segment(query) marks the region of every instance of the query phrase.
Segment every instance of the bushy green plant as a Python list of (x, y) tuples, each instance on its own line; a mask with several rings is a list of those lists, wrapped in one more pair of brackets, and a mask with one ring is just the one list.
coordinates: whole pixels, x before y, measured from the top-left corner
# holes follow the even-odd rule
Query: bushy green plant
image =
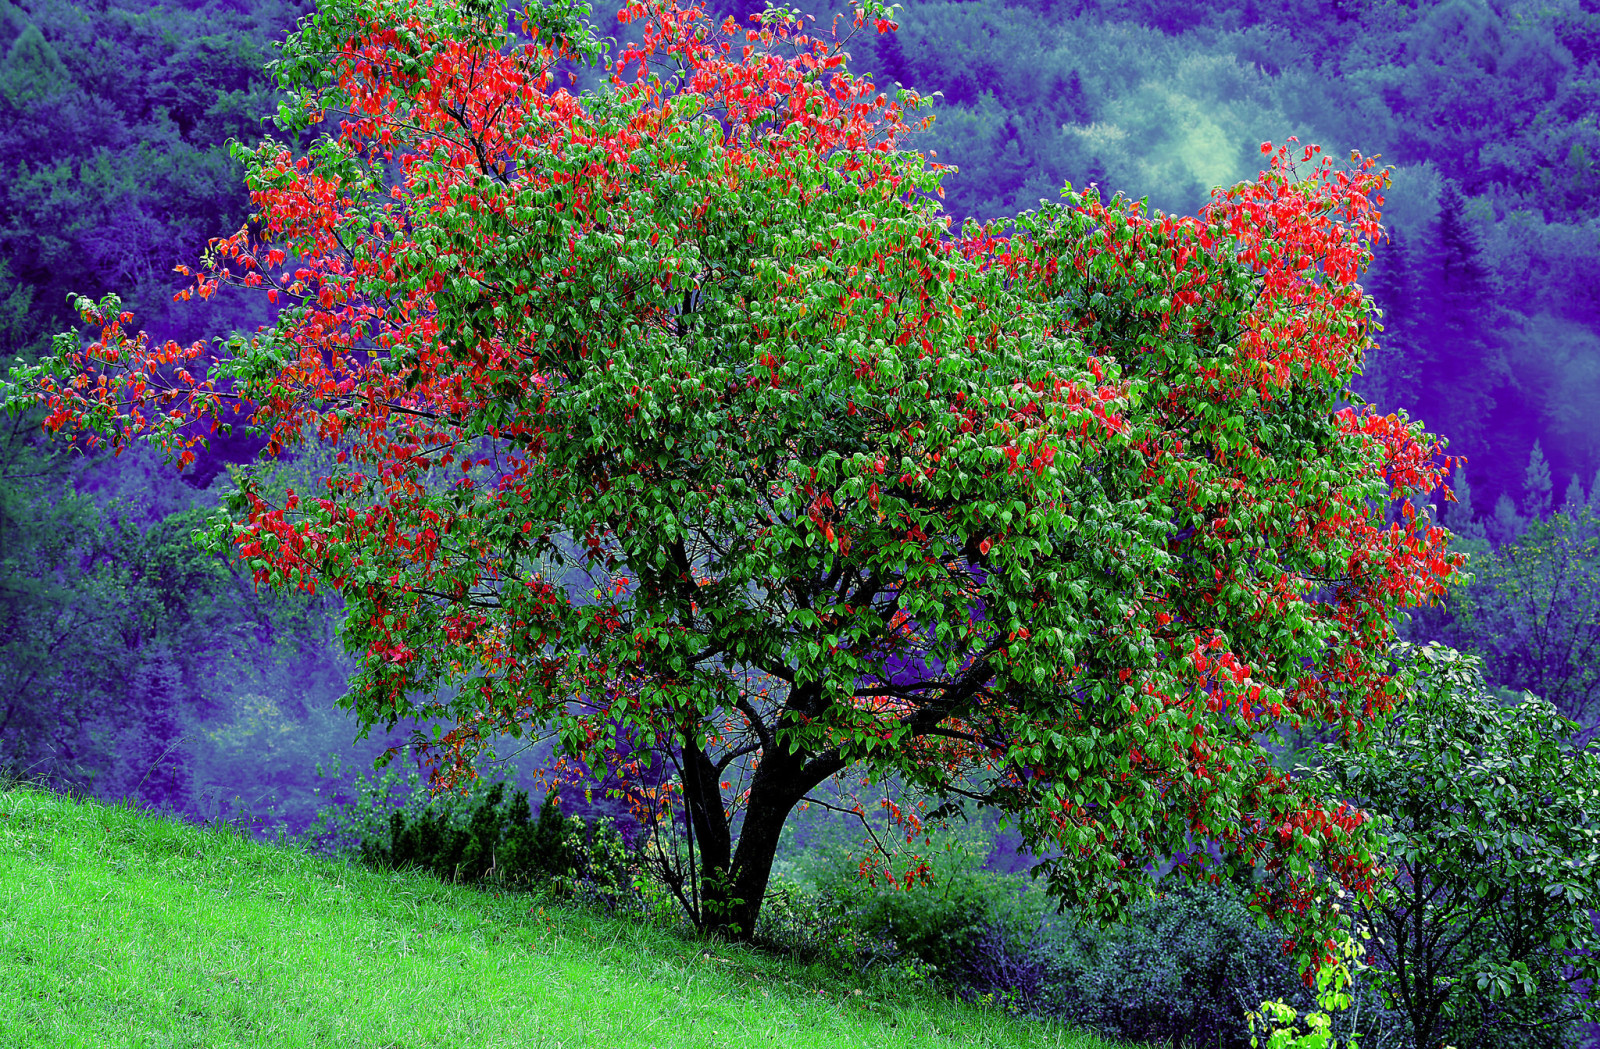
[[(1530, 692), (1550, 702), (1559, 713), (1581, 725), (1575, 740), (1600, 739), (1600, 515), (1586, 506), (1571, 506), (1547, 520), (1531, 519), (1523, 533), (1491, 555), (1474, 561), (1473, 581), (1463, 592), (1453, 630), (1465, 648), (1476, 650), (1483, 657), (1485, 675), (1499, 685)], [(1543, 484), (1549, 485), (1548, 470), (1541, 456), (1530, 463), (1530, 475), (1543, 466)], [(1548, 487), (1542, 493), (1548, 503)]]
[[(359, 773), (348, 795), (321, 809), (305, 840), (313, 851), (355, 859), (374, 867), (426, 870), (453, 882), (489, 881), (514, 887), (542, 885), (562, 894), (612, 909), (636, 904), (641, 891), (637, 863), (610, 818), (587, 823), (579, 817), (561, 815), (553, 794), (546, 797), (535, 819), (525, 791), (515, 790), (508, 799), (506, 782), (478, 782), (465, 793), (450, 792), (431, 796), (414, 767), (402, 773), (392, 766), (376, 777)], [(344, 771), (336, 758), (331, 775)]]
[[(1246, 1014), (1267, 1001), (1280, 1000), (1297, 1010), (1310, 1011), (1316, 1004), (1306, 991), (1292, 959), (1282, 954), (1280, 933), (1261, 927), (1246, 905), (1244, 894), (1234, 885), (1184, 884), (1136, 906), (1124, 921), (1108, 926), (1068, 921), (1056, 929), (1052, 947), (1055, 956), (1048, 995), (1042, 1011), (1065, 1021), (1089, 1024), (1112, 1038), (1185, 1046), (1245, 1049), (1250, 1034)], [(1381, 1014), (1369, 991), (1361, 997), (1367, 1022), (1381, 1034), (1393, 1031), (1394, 1017)], [(1391, 1037), (1361, 1043), (1368, 1049), (1396, 1041)]]
[[(327, 803), (319, 805), (315, 818), (301, 836), (302, 847), (318, 855), (354, 859), (360, 856), (363, 841), (378, 841), (388, 834), (390, 812), (402, 809), (418, 815), (429, 801), (418, 770), (401, 762), (390, 763), (378, 776), (360, 769), (351, 770), (340, 755), (335, 755), (327, 762), (317, 762), (316, 775), (327, 784), (313, 789), (318, 798), (327, 795)], [(353, 771), (354, 775), (348, 785), (343, 782)]]
[(1318, 746), (1319, 769), (1302, 770), (1374, 814), (1387, 841), (1376, 899), (1356, 898), (1359, 921), (1373, 930), (1373, 972), (1408, 1015), (1421, 1049), (1449, 1041), (1464, 1048), (1573, 1045), (1576, 1021), (1600, 1019), (1600, 1003), (1573, 990), (1574, 980), (1600, 978), (1600, 944), (1591, 919), (1600, 897), (1600, 752), (1573, 744), (1575, 724), (1530, 694), (1513, 708), (1502, 707), (1484, 684), (1478, 660), (1440, 645), (1401, 645), (1392, 654), (1409, 699), (1363, 749)]
[[(963, 997), (1005, 1009), (1094, 1027), (1114, 1039), (1220, 1049), (1247, 1049), (1252, 1032), (1246, 1016), (1267, 1002), (1282, 1003), (1284, 1025), (1329, 1008), (1306, 990), (1292, 958), (1283, 955), (1280, 932), (1261, 927), (1246, 905), (1247, 892), (1235, 885), (1182, 885), (1134, 908), (1125, 920), (1107, 927), (1066, 917), (1051, 921), (1043, 912), (1043, 897), (1023, 891), (1025, 879), (984, 871), (974, 858), (983, 851), (962, 840), (934, 855), (933, 882), (908, 888), (869, 887), (826, 865), (816, 871), (825, 887), (816, 891), (784, 878), (766, 900), (761, 936), (770, 946), (863, 968), (897, 966), (944, 983)], [(1404, 1017), (1384, 1007), (1374, 985), (1357, 977), (1338, 990), (1352, 1005), (1333, 1014), (1326, 1031), (1343, 1048), (1354, 1035), (1362, 1049), (1399, 1049), (1406, 1045)]]
[(412, 820), (401, 810), (390, 813), (388, 842), (370, 839), (361, 841), (361, 858), (370, 865), (400, 869), (421, 868), (453, 881), (499, 880), (516, 883), (572, 877), (580, 854), (551, 797), (546, 799), (537, 822), (533, 822), (526, 792), (518, 790), (507, 803), (504, 782), (495, 782), (483, 796), (472, 799), (466, 807), (464, 825), (459, 807), (431, 807)]
[(869, 936), (887, 941), (931, 967), (934, 973), (961, 984), (977, 945), (997, 928), (1008, 929), (1019, 924), (1014, 891), (1004, 883), (1015, 881), (985, 872), (958, 871), (934, 882), (873, 893), (858, 904), (857, 925)]
[[(1261, 1039), (1257, 1032), (1257, 1024), (1266, 1038), (1265, 1049), (1341, 1049), (1359, 1049), (1358, 1034), (1351, 1033), (1341, 1042), (1334, 1032), (1332, 1015), (1351, 1008), (1355, 1000), (1351, 992), (1355, 977), (1351, 967), (1364, 968), (1360, 960), (1366, 949), (1352, 938), (1346, 937), (1338, 944), (1337, 963), (1320, 969), (1316, 976), (1316, 1008), (1303, 1016), (1309, 1030), (1303, 1034), (1298, 1030), (1299, 1011), (1281, 999), (1263, 1001), (1258, 1009), (1247, 1011), (1246, 1018), (1251, 1031), (1250, 1049), (1261, 1049)], [(1370, 932), (1363, 932), (1363, 939), (1370, 939)]]
[(865, 833), (880, 849), (890, 837), (887, 826), (868, 826), (868, 820), (808, 809), (799, 828), (786, 834), (783, 860), (764, 902), (757, 937), (767, 945), (811, 959), (866, 969), (893, 969), (920, 982), (934, 977), (970, 1000), (985, 997), (1021, 1012), (1033, 996), (1015, 993), (1019, 985), (1039, 990), (1039, 976), (1016, 979), (1018, 962), (1037, 967), (1032, 939), (1047, 901), (1026, 879), (986, 870), (985, 862), (996, 847), (996, 829), (981, 809), (955, 806), (915, 849), (927, 876), (911, 886), (862, 877), (861, 836)]
[(756, 931), (758, 943), (806, 961), (864, 969), (900, 966), (919, 978), (931, 975), (931, 968), (914, 957), (906, 955), (896, 943), (868, 932), (859, 919), (860, 899), (829, 889), (811, 890), (789, 877), (777, 873), (772, 880)]

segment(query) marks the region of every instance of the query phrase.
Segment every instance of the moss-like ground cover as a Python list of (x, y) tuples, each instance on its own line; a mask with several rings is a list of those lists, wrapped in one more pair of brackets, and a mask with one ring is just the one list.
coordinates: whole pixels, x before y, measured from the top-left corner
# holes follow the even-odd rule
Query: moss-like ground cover
[(1104, 1049), (1111, 1044), (1093, 1036), (950, 1001), (930, 989), (868, 972), (849, 978), (748, 949), (690, 940), (665, 929), (567, 908), (527, 894), (482, 892), (414, 873), (381, 873), (221, 832), (18, 786), (0, 792), (0, 1043), (7, 1047), (364, 1047), (394, 1049), (494, 1047), (908, 1047), (1048, 1047)]

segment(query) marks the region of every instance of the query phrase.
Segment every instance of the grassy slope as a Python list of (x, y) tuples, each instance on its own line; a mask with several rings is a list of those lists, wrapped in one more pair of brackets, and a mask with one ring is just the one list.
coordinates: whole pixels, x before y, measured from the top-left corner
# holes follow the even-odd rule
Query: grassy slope
[(757, 952), (688, 941), (663, 930), (550, 906), (524, 895), (484, 893), (413, 874), (378, 873), (130, 811), (15, 787), (0, 794), (0, 1046), (165, 1046), (450, 1047), (835, 1047), (1053, 1047), (1105, 1049), (1110, 1043), (1056, 1026), (1025, 1022), (863, 976), (854, 985)]

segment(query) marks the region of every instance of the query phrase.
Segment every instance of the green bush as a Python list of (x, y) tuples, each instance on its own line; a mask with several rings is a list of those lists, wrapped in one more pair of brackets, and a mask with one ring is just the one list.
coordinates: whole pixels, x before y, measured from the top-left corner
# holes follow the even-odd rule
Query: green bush
[(360, 856), (368, 865), (398, 869), (421, 868), (452, 881), (495, 880), (517, 884), (573, 879), (583, 858), (581, 823), (574, 828), (559, 815), (552, 795), (544, 801), (537, 821), (532, 820), (527, 794), (519, 789), (507, 803), (504, 782), (495, 782), (483, 796), (471, 799), (464, 807), (430, 807), (414, 818), (401, 809), (390, 813), (388, 841), (369, 839), (361, 841)]
[(896, 965), (909, 968), (918, 978), (929, 975), (928, 967), (905, 953), (894, 942), (868, 932), (860, 921), (860, 900), (829, 889), (809, 891), (788, 877), (775, 873), (765, 898), (756, 930), (757, 943), (804, 961), (864, 970)]
[(1386, 841), (1377, 898), (1356, 900), (1358, 921), (1374, 933), (1368, 957), (1385, 992), (1404, 1006), (1420, 1044), (1540, 1049), (1576, 1044), (1578, 1022), (1600, 1019), (1600, 1003), (1575, 992), (1572, 980), (1600, 978), (1600, 942), (1591, 920), (1600, 896), (1600, 750), (1572, 742), (1576, 725), (1530, 694), (1512, 708), (1500, 705), (1483, 682), (1479, 661), (1440, 645), (1398, 645), (1393, 655), (1409, 698), (1393, 717), (1378, 727), (1369, 750), (1321, 746), (1312, 751), (1320, 767), (1301, 772), (1324, 781), (1325, 796), (1347, 797), (1378, 818)]
[(863, 881), (859, 855), (866, 844), (858, 836), (858, 823), (851, 818), (804, 817), (806, 844), (802, 847), (791, 837), (764, 904), (756, 935), (767, 945), (811, 959), (847, 964), (857, 969), (889, 967), (921, 980), (934, 977), (970, 999), (985, 995), (1021, 1011), (1015, 987), (1030, 981), (1012, 979), (1010, 961), (1025, 957), (1046, 902), (1025, 878), (985, 870), (984, 863), (995, 847), (994, 830), (980, 812), (955, 812), (918, 854), (929, 870), (929, 879), (908, 888)]
[[(562, 817), (552, 795), (547, 797), (534, 818), (526, 791), (516, 790), (508, 800), (506, 782), (478, 783), (465, 794), (430, 795), (415, 768), (402, 774), (392, 767), (376, 778), (360, 773), (352, 787), (353, 797), (323, 807), (303, 840), (312, 851), (354, 859), (377, 868), (427, 870), (448, 881), (471, 882), (489, 881), (510, 887), (542, 886), (612, 910), (638, 903), (638, 866), (610, 818), (587, 823), (577, 817)], [(344, 769), (336, 762), (331, 775), (338, 776)]]
[[(1238, 887), (1184, 884), (1133, 907), (1123, 921), (1106, 927), (1069, 921), (1055, 928), (1048, 949), (1052, 955), (1048, 994), (1040, 1012), (1065, 1021), (1089, 1025), (1115, 1039), (1186, 1046), (1243, 1049), (1250, 1043), (1246, 1014), (1264, 1001), (1282, 999), (1306, 1012), (1317, 1007), (1292, 962), (1281, 950), (1281, 933), (1259, 924)], [(1342, 1029), (1359, 1024), (1365, 1049), (1400, 1045), (1399, 1017), (1382, 1009), (1373, 990), (1357, 987), (1355, 1008), (1334, 1018)]]
[(857, 924), (867, 936), (890, 941), (949, 979), (958, 975), (962, 962), (988, 927), (1000, 919), (998, 902), (985, 890), (991, 887), (974, 874), (962, 872), (936, 885), (921, 884), (909, 889), (900, 889), (872, 894), (857, 910)]
[[(1281, 952), (1281, 933), (1259, 925), (1241, 886), (1181, 885), (1132, 909), (1120, 923), (1101, 926), (1045, 915), (1042, 897), (1026, 892), (1027, 879), (984, 871), (974, 858), (985, 851), (979, 841), (935, 857), (936, 880), (910, 888), (874, 889), (856, 881), (849, 866), (830, 856), (814, 873), (825, 888), (813, 892), (786, 878), (777, 879), (757, 934), (769, 945), (812, 959), (846, 963), (860, 969), (893, 967), (934, 978), (969, 1000), (984, 1000), (1007, 1010), (1094, 1028), (1117, 1040), (1216, 1049), (1247, 1049), (1251, 1032), (1245, 1015), (1265, 1001), (1282, 1000), (1307, 1013), (1318, 1007), (1290, 959)], [(1409, 1049), (1404, 1016), (1384, 1008), (1375, 985), (1358, 978), (1351, 990), (1353, 1006), (1333, 1015), (1333, 1030), (1342, 1045), (1356, 1032), (1362, 1049)]]

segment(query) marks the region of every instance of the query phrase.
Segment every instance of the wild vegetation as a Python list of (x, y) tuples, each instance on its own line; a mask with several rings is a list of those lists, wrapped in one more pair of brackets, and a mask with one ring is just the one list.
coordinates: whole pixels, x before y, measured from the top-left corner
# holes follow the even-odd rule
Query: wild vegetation
[[(1463, 768), (1493, 776), (1514, 739), (1555, 761), (1568, 727), (1521, 699), (1525, 688), (1577, 723), (1571, 742), (1594, 737), (1600, 494), (1600, 299), (1595, 110), (1600, 103), (1599, 15), (1590, 2), (1301, 5), (1252, 3), (1203, 10), (1147, 4), (979, 4), (905, 4), (895, 33), (863, 33), (852, 42), (850, 68), (938, 96), (931, 128), (907, 128), (903, 141), (960, 168), (941, 177), (947, 214), (1001, 222), (1072, 185), (1131, 193), (1173, 213), (1195, 213), (1213, 187), (1257, 176), (1259, 140), (1319, 142), (1329, 156), (1357, 148), (1395, 165), (1382, 207), (1386, 232), (1361, 283), (1384, 314), (1352, 390), (1384, 408), (1404, 408), (1467, 457), (1437, 515), (1474, 560), (1444, 605), (1413, 609), (1401, 633), (1481, 655), (1486, 687), (1468, 686), (1483, 732), (1447, 744)], [(0, 766), (201, 818), (305, 828), (328, 793), (358, 806), (366, 788), (349, 775), (417, 729), (426, 743), (453, 688), (417, 697), (422, 720), (352, 744), (357, 722), (334, 704), (357, 669), (335, 629), (350, 612), (339, 596), (258, 588), (237, 563), (193, 544), (230, 489), (282, 506), (338, 465), (302, 446), (249, 478), (235, 466), (266, 444), (266, 434), (218, 432), (180, 480), (140, 448), (115, 459), (40, 440), (38, 411), (8, 417), (0, 479)], [(207, 300), (172, 301), (174, 263), (193, 264), (208, 239), (238, 230), (250, 209), (243, 167), (224, 140), (254, 143), (282, 98), (265, 63), (306, 6), (205, 4), (183, 9), (0, 2), (0, 273), (0, 351), (31, 367), (76, 319), (68, 295), (119, 293), (158, 345), (272, 323), (278, 306), (222, 288)], [(964, 866), (926, 869), (934, 884), (890, 893), (844, 877), (861, 856), (905, 837), (875, 814), (910, 809), (900, 778), (823, 794), (784, 823), (763, 910), (793, 935), (811, 929), (853, 946), (893, 941), (900, 963), (935, 967), (949, 988), (1014, 1010), (1086, 1021), (1117, 1037), (1244, 1045), (1243, 1010), (1279, 994), (1306, 1013), (1313, 1000), (1269, 974), (1270, 937), (1250, 920), (1251, 878), (1135, 903), (1133, 925), (1056, 927), (996, 869), (1033, 863), (1016, 830), (973, 814)], [(1593, 882), (1561, 873), (1586, 826), (1581, 798), (1566, 824), (1538, 831), (1547, 896), (1536, 916), (1492, 880), (1533, 860), (1516, 836), (1534, 833), (1513, 804), (1479, 809), (1463, 794), (1447, 809), (1473, 825), (1471, 851), (1391, 860), (1384, 869), (1445, 872), (1458, 909), (1416, 913), (1461, 934), (1434, 958), (1445, 989), (1416, 989), (1416, 1013), (1382, 997), (1404, 943), (1368, 944), (1353, 1009), (1334, 1013), (1333, 1033), (1368, 1045), (1412, 1045), (1425, 1015), (1436, 1045), (1573, 1045), (1575, 1028), (1534, 1023), (1582, 1012), (1582, 956), (1563, 926)], [(387, 816), (347, 841), (374, 863), (465, 864), (474, 838), (469, 813), (426, 812), (418, 795), (400, 836)], [(594, 760), (562, 792), (561, 813), (614, 821), (617, 863), (636, 846), (638, 792), (612, 797)], [(1337, 746), (1338, 728), (1307, 724), (1264, 746), (1277, 769), (1336, 764), (1296, 745)], [(506, 771), (538, 802), (554, 753), (546, 744), (524, 751)], [(1365, 766), (1379, 784), (1417, 757), (1392, 736)], [(554, 67), (573, 90), (601, 85), (608, 71), (565, 60)], [(1403, 893), (1362, 912), (1371, 930), (1405, 906)], [(1385, 799), (1395, 810), (1445, 811), (1426, 793)], [(330, 119), (285, 135), (292, 150), (339, 127)], [(639, 24), (590, 17), (624, 49)], [(623, 887), (599, 877), (579, 881), (605, 906)], [(345, 754), (337, 782), (315, 776), (319, 760)], [(659, 792), (660, 763), (635, 786)], [(694, 898), (694, 877), (679, 867), (679, 890)], [(1357, 800), (1352, 781), (1329, 794)], [(1206, 852), (1187, 840), (1178, 860)]]

